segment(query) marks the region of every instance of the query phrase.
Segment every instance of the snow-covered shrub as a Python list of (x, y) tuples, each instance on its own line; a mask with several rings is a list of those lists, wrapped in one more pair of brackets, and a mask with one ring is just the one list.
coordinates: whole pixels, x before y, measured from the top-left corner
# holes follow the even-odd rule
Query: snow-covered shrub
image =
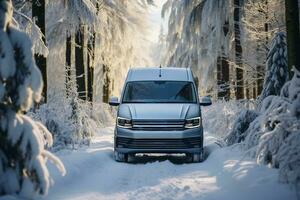
[(108, 126), (112, 125), (114, 120), (113, 117), (116, 110), (111, 110), (108, 105), (103, 103), (99, 104), (92, 104), (88, 102), (85, 102), (79, 99), (76, 99), (77, 103), (76, 113), (75, 114), (73, 105), (76, 104), (69, 99), (63, 98), (62, 97), (61, 101), (52, 102), (42, 105), (35, 112), (31, 112), (28, 114), (34, 118), (34, 119), (43, 122), (53, 135), (53, 145), (52, 150), (56, 151), (65, 148), (75, 148), (79, 145), (89, 145), (91, 139), (95, 132), (97, 132), (100, 127)]
[[(65, 102), (60, 104), (56, 103), (50, 103), (42, 105), (39, 109), (29, 113), (34, 119), (40, 121), (45, 124), (47, 128), (51, 131), (54, 140), (52, 150), (59, 150), (65, 148), (69, 146), (73, 148), (76, 145), (85, 144), (89, 144), (94, 129), (91, 128), (93, 122), (89, 115), (90, 108), (88, 103), (83, 102), (82, 105), (80, 103), (80, 109), (77, 110), (76, 117), (73, 113), (73, 109), (72, 105)], [(82, 107), (86, 107), (88, 109), (82, 109)]]
[(47, 159), (53, 162), (64, 175), (65, 171), (61, 161), (43, 147), (52, 145), (52, 137), (48, 130), (40, 123), (34, 121), (23, 113), (27, 111), (31, 106), (33, 101), (37, 102), (41, 99), (42, 84), (42, 80), (40, 72), (36, 66), (32, 53), (32, 46), (29, 37), (11, 24), (13, 10), (11, 0), (0, 0), (0, 97), (0, 195), (19, 195), (25, 198), (31, 198), (38, 194), (46, 194), (50, 184), (50, 176), (46, 164)]
[(252, 156), (256, 158), (258, 163), (267, 164), (272, 167), (279, 168), (280, 181), (290, 183), (300, 183), (300, 141), (299, 137), (300, 133), (300, 117), (299, 113), (300, 107), (300, 72), (295, 69), (295, 73), (293, 79), (285, 84), (281, 92), (281, 96), (270, 96), (264, 99), (261, 106), (260, 114), (250, 125), (247, 131), (248, 132), (245, 141), (245, 147)]
[(232, 130), (229, 134), (225, 139), (225, 141), (227, 144), (228, 145), (233, 145), (233, 144), (242, 142), (245, 138), (246, 136), (246, 132), (249, 127), (250, 123), (255, 120), (255, 119), (258, 115), (256, 111), (252, 110), (244, 109), (238, 115), (238, 116), (234, 122)]
[(53, 135), (54, 139), (52, 150), (56, 151), (65, 148), (73, 148), (79, 145), (89, 144), (92, 137), (99, 127), (109, 126), (113, 124), (114, 119), (113, 118), (115, 111), (110, 108), (107, 104), (101, 103), (92, 103), (79, 99), (76, 88), (75, 73), (71, 72), (71, 76), (67, 86), (67, 92), (63, 91), (63, 94), (60, 93), (50, 97), (47, 104), (41, 105), (39, 109), (29, 113), (33, 118), (44, 123)]
[(94, 103), (93, 106), (92, 115), (92, 119), (94, 120), (103, 127), (111, 126), (114, 125), (116, 116), (117, 115), (117, 111), (116, 107), (113, 107), (105, 103)]
[(295, 126), (297, 122), (298, 123), (298, 127), (294, 127), (294, 130), (291, 131), (290, 134), (281, 145), (278, 150), (278, 153), (275, 160), (279, 165), (279, 179), (281, 182), (288, 183), (299, 183), (300, 181), (300, 147), (299, 143), (300, 139), (300, 135), (299, 131), (300, 129), (299, 124), (299, 120), (294, 122)]
[[(264, 100), (261, 104), (259, 115), (249, 126), (248, 130), (246, 132), (247, 137), (245, 139), (245, 145), (247, 149), (251, 149), (252, 147), (254, 151), (255, 151), (258, 144), (262, 135), (266, 133), (268, 130), (272, 130), (276, 124), (272, 121), (272, 117), (277, 116), (280, 114), (287, 112), (287, 110), (289, 103), (288, 99), (282, 98), (278, 96), (275, 96), (271, 95), (264, 99)], [(255, 153), (256, 152), (252, 152), (252, 155), (255, 155)]]
[(238, 113), (247, 108), (252, 109), (254, 109), (255, 105), (254, 103), (249, 101), (245, 102), (235, 101), (216, 101), (218, 102), (214, 102), (211, 106), (205, 107), (202, 108), (202, 114), (204, 130), (209, 130), (211, 134), (214, 134), (219, 137), (223, 139), (227, 137), (228, 133), (232, 131), (233, 126), (233, 122), (234, 122), (236, 118)]
[(270, 50), (268, 53), (266, 65), (266, 73), (264, 81), (263, 90), (261, 94), (260, 99), (261, 101), (265, 98), (270, 95), (279, 95), (282, 87), (289, 79), (289, 71), (287, 63), (287, 55), (286, 38), (284, 33), (282, 32), (278, 32), (280, 33), (275, 34), (274, 38), (273, 38)]
[(68, 98), (63, 94), (58, 98), (53, 98), (56, 100), (54, 101), (49, 100), (47, 104), (41, 105), (39, 109), (29, 113), (33, 118), (45, 124), (47, 128), (52, 132), (54, 140), (53, 150), (59, 150), (63, 148), (69, 147), (73, 148), (77, 145), (85, 144), (89, 144), (92, 136), (98, 126), (96, 122), (91, 118), (92, 112), (92, 104), (83, 100), (79, 99), (77, 94), (75, 84), (72, 83), (72, 85), (68, 87)]

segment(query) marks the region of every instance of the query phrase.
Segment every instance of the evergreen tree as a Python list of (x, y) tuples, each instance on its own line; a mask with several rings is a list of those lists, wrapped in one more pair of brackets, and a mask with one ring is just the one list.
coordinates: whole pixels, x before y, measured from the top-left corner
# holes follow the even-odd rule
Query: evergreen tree
[(41, 98), (41, 94), (43, 86), (41, 74), (35, 63), (32, 51), (32, 45), (29, 37), (11, 24), (12, 19), (13, 9), (11, 0), (0, 0), (0, 97), (0, 186), (0, 195), (10, 195), (8, 194), (19, 195), (25, 198), (31, 198), (37, 194), (46, 194), (50, 184), (50, 179), (48, 170), (46, 166), (46, 160), (49, 159), (64, 173), (64, 168), (61, 162), (52, 154), (43, 148), (52, 145), (52, 137), (48, 130), (40, 123), (34, 121), (24, 114), (31, 106), (33, 101), (38, 102)]
[(273, 39), (271, 47), (267, 57), (266, 70), (266, 74), (265, 76), (263, 90), (261, 95), (260, 98), (261, 102), (264, 99), (268, 96), (273, 95), (279, 96), (280, 94), (281, 89), (286, 82), (288, 81), (289, 77), (289, 71), (287, 63), (287, 55), (286, 38), (284, 33), (280, 32), (278, 33), (277, 33)]

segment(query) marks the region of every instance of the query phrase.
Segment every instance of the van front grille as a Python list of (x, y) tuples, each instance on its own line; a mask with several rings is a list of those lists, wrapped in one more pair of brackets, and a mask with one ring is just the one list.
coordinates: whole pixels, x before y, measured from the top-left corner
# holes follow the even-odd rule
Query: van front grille
[(163, 131), (172, 130), (183, 130), (185, 121), (183, 120), (133, 120), (133, 122), (132, 129), (137, 130)]

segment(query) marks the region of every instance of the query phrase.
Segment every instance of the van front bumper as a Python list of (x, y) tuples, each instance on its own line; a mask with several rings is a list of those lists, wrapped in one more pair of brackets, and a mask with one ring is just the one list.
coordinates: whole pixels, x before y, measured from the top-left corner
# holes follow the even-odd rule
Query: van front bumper
[(203, 148), (203, 128), (201, 127), (191, 129), (187, 129), (172, 131), (151, 131), (137, 130), (127, 129), (116, 127), (115, 132), (115, 141), (114, 146), (115, 150), (121, 153), (198, 153), (202, 152)]

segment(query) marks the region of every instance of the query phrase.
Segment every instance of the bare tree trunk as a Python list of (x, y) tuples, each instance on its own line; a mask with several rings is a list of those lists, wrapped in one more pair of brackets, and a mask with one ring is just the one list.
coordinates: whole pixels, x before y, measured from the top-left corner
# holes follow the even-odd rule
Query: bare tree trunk
[(250, 88), (249, 81), (245, 81), (246, 86), (245, 90), (246, 94), (245, 92), (246, 99), (250, 99), (250, 90), (249, 86)]
[[(256, 97), (258, 97), (261, 93), (263, 89), (263, 85), (264, 77), (261, 75), (264, 74), (265, 70), (265, 66), (259, 64), (259, 61), (256, 67), (256, 89), (257, 87), (256, 92)], [(259, 49), (261, 48), (261, 47), (260, 43), (258, 41), (256, 50), (257, 54), (258, 57), (257, 58), (258, 60), (260, 53)]]
[(230, 99), (230, 95), (229, 80), (229, 63), (226, 57), (222, 56), (218, 58), (218, 70), (217, 74), (218, 84), (218, 98), (223, 99), (227, 101)]
[[(229, 75), (230, 77), (229, 63), (227, 57), (224, 56), (226, 55), (220, 55), (222, 56), (218, 58), (217, 78), (218, 80), (218, 98), (221, 98), (227, 101), (230, 99), (230, 95), (229, 80), (230, 80)], [(227, 20), (223, 26), (223, 32), (225, 37), (227, 36), (229, 29), (229, 23)], [(222, 47), (222, 51), (224, 51), (223, 49)]]
[(257, 82), (256, 80), (257, 84), (257, 90), (256, 92), (258, 93), (256, 93), (258, 97), (260, 95), (263, 89), (263, 85), (264, 77), (262, 77), (261, 73), (262, 75), (265, 71), (265, 67), (260, 65), (258, 65), (257, 68), (257, 73), (258, 71), (257, 76)]
[(69, 88), (71, 80), (71, 62), (72, 46), (72, 38), (71, 34), (67, 32), (66, 39), (66, 56), (65, 73), (65, 80), (66, 94), (67, 98), (69, 96), (69, 92), (70, 88)]
[[(88, 86), (88, 101), (93, 102), (93, 98), (94, 78), (95, 52), (96, 33), (95, 30), (92, 29), (92, 37), (89, 37), (88, 44), (88, 53), (87, 58), (88, 72), (87, 76), (88, 76), (87, 82)], [(96, 2), (97, 15), (98, 15), (100, 10), (99, 6), (99, 2)]]
[[(102, 90), (103, 88), (102, 100), (104, 103), (108, 103), (109, 102), (110, 90), (111, 81), (110, 78), (110, 71), (109, 66), (108, 66), (105, 64), (101, 65), (103, 66), (102, 72), (103, 76), (103, 86)], [(112, 22), (109, 20), (106, 22), (109, 24)], [(124, 5), (124, 7), (125, 5), (126, 7), (125, 2), (121, 1)], [(102, 60), (104, 60), (103, 58)]]
[(77, 32), (76, 31), (75, 40), (76, 45), (75, 50), (75, 59), (76, 77), (77, 89), (78, 95), (80, 99), (85, 100), (87, 99), (86, 92), (85, 70), (84, 55), (84, 27), (85, 26), (81, 25), (80, 26)]
[[(263, 7), (265, 8), (264, 11), (265, 11), (264, 13), (266, 22), (264, 24), (265, 37), (263, 41), (263, 38), (260, 44), (259, 42), (257, 45), (257, 53), (259, 56), (259, 49), (261, 48), (265, 48), (266, 55), (265, 53), (266, 59), (269, 49), (268, 47), (269, 43), (269, 25), (268, 20), (269, 22), (268, 7), (268, 0), (265, 0), (264, 3)], [(257, 78), (256, 84), (257, 88), (256, 92), (256, 96), (259, 96), (261, 93), (263, 89), (264, 76), (263, 75), (265, 72), (265, 66), (258, 64), (257, 68), (257, 75), (256, 80)]]
[(235, 51), (235, 62), (237, 66), (236, 71), (236, 99), (243, 99), (244, 97), (244, 92), (243, 73), (244, 73), (242, 61), (242, 52), (241, 39), (240, 20), (240, 14), (241, 0), (233, 0), (234, 2), (234, 31)]
[(299, 22), (299, 9), (298, 0), (285, 0), (286, 19), (287, 35), (288, 55), (288, 64), (290, 71), (290, 75), (292, 75), (292, 68), (293, 66), (298, 70), (300, 71), (300, 43)]
[[(32, 18), (35, 20), (36, 24), (40, 29), (44, 36), (43, 39), (43, 41), (46, 45), (45, 32), (45, 0), (32, 0)], [(40, 70), (42, 75), (44, 85), (42, 94), (44, 98), (43, 102), (47, 103), (47, 73), (46, 62), (46, 58), (42, 55), (35, 54), (35, 59), (36, 63)]]
[(220, 55), (217, 59), (217, 98), (219, 99), (223, 99), (222, 90), (222, 68), (221, 61), (221, 57)]
[(256, 83), (253, 83), (254, 87), (253, 85), (252, 92), (252, 98), (255, 99), (257, 98), (257, 87)]
[(92, 36), (92, 37), (89, 38), (88, 43), (88, 48), (87, 63), (88, 67), (87, 80), (88, 97), (88, 101), (93, 102), (93, 94), (94, 76), (94, 67), (95, 49), (95, 38), (96, 36), (95, 31)]
[(109, 68), (105, 65), (103, 65), (103, 74), (104, 78), (103, 91), (103, 101), (104, 103), (108, 103), (109, 99), (110, 91), (110, 83), (109, 72)]
[(267, 57), (269, 49), (268, 47), (269, 43), (269, 15), (268, 0), (265, 0), (265, 17), (266, 21), (264, 25), (265, 33), (265, 43), (266, 53), (266, 57)]

